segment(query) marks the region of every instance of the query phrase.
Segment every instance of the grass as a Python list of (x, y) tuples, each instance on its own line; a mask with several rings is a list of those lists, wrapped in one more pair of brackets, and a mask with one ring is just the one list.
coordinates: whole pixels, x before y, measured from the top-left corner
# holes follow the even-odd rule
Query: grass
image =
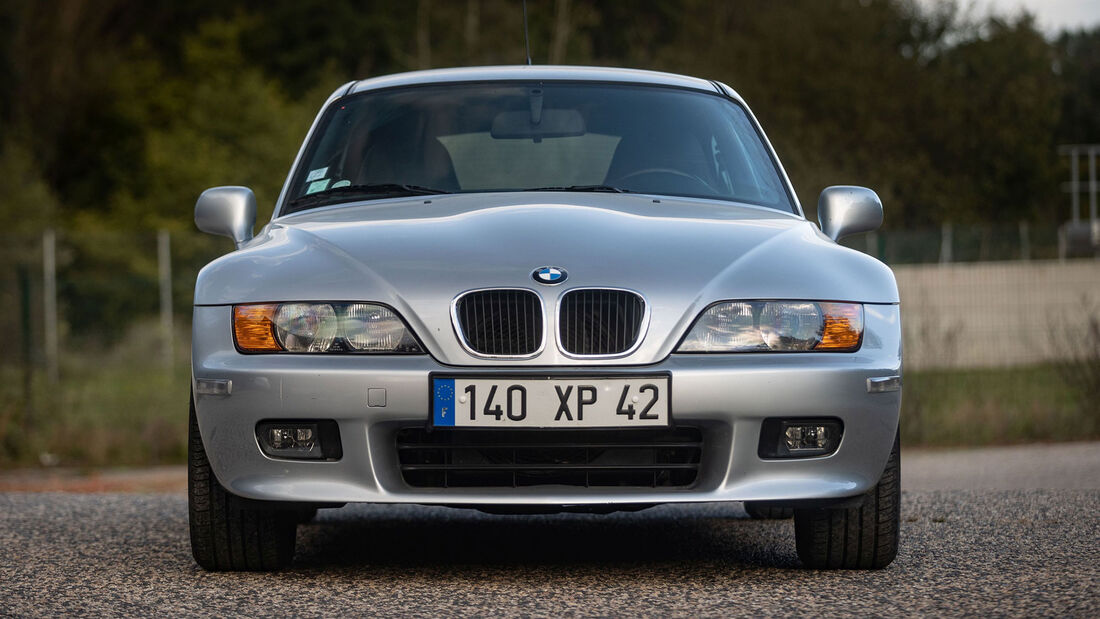
[[(173, 368), (166, 368), (156, 352), (160, 346), (155, 325), (136, 328), (124, 341), (103, 352), (83, 351), (64, 355), (60, 386), (50, 389), (41, 370), (33, 378), (29, 425), (23, 421), (27, 409), (19, 367), (8, 364), (0, 365), (0, 469), (52, 464), (77, 467), (132, 466), (185, 463), (187, 406), (189, 384), (188, 333), (178, 333)], [(905, 376), (901, 435), (907, 446), (967, 446), (1042, 441), (1100, 439), (1100, 405), (1062, 379), (1062, 371), (1053, 365), (998, 369), (909, 371)]]
[(177, 340), (172, 368), (165, 367), (159, 355), (149, 355), (149, 349), (159, 350), (160, 340), (152, 326), (137, 329), (123, 342), (100, 354), (84, 351), (63, 355), (60, 386), (50, 388), (43, 372), (35, 372), (29, 411), (24, 393), (21, 368), (6, 365), (0, 366), (0, 467), (8, 468), (41, 464), (58, 464), (66, 466), (133, 466), (185, 462), (186, 453), (187, 413), (189, 389), (189, 346), (181, 333)]
[(901, 419), (902, 440), (908, 445), (977, 445), (1100, 439), (1100, 403), (1093, 401), (1075, 385), (1067, 384), (1060, 369), (1052, 364), (1009, 368), (927, 370), (906, 372)]

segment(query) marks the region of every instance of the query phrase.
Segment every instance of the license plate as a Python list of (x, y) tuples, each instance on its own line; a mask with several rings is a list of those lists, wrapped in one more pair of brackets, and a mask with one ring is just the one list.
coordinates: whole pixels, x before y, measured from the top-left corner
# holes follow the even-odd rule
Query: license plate
[(667, 426), (669, 422), (669, 376), (655, 376), (584, 378), (532, 378), (484, 377), (470, 378), (456, 377), (432, 377), (433, 425), (439, 427), (523, 427), (538, 428)]

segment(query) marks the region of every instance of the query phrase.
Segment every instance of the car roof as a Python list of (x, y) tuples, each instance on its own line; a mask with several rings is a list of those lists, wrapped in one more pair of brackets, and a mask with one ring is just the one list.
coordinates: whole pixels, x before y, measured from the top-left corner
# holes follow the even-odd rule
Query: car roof
[(343, 94), (349, 94), (383, 88), (434, 83), (523, 80), (578, 80), (600, 82), (638, 83), (678, 87), (714, 92), (722, 92), (713, 81), (670, 73), (633, 69), (602, 67), (539, 65), (515, 65), (508, 66), (470, 67), (427, 70), (394, 74), (362, 80), (352, 83)]

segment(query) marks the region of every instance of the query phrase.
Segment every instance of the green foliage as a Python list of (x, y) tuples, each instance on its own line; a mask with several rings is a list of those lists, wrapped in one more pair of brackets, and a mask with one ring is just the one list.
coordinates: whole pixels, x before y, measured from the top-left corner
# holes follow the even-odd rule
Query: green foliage
[(1011, 368), (922, 370), (906, 372), (901, 417), (902, 440), (911, 445), (975, 445), (1043, 441), (1091, 440), (1100, 435), (1100, 427), (1095, 404), (1077, 384), (1063, 380), (1064, 371), (1052, 364)]
[(1055, 66), (1064, 90), (1059, 136), (1067, 143), (1100, 143), (1100, 27), (1089, 31), (1081, 31), (1061, 34), (1054, 49), (1057, 59)]
[(193, 200), (203, 188), (216, 185), (240, 184), (253, 188), (264, 211), (260, 217), (269, 216), (282, 182), (318, 104), (315, 91), (312, 99), (293, 103), (278, 84), (244, 59), (238, 42), (244, 23), (215, 21), (203, 24), (198, 32), (185, 40), (181, 67), (169, 76), (151, 60), (137, 59), (118, 75), (114, 86), (118, 99), (124, 102), (124, 114), (132, 123), (146, 127), (144, 153), (132, 164), (131, 175), (112, 198), (112, 212), (122, 223), (144, 229), (166, 228), (189, 229)]
[[(4, 208), (0, 208), (0, 229), (4, 234), (13, 237), (35, 234), (53, 221), (58, 207), (56, 197), (52, 190), (42, 178), (41, 174), (28, 150), (23, 144), (11, 139), (2, 139), (0, 143), (0, 193), (3, 197)], [(0, 246), (0, 252), (4, 251), (5, 247)]]
[[(1097, 139), (1098, 32), (1063, 34), (1055, 43), (1044, 40), (1029, 17), (970, 20), (950, 1), (931, 4), (902, 0), (745, 0), (645, 0), (629, 3), (596, 3), (579, 0), (533, 0), (529, 3), (533, 59), (664, 69), (723, 80), (746, 95), (771, 136), (811, 216), (819, 189), (831, 183), (857, 183), (875, 187), (888, 205), (887, 227), (1027, 219), (1050, 224), (1061, 218), (1057, 143)], [(348, 79), (425, 67), (522, 61), (521, 12), (514, 0), (329, 1), (323, 4), (290, 0), (204, 0), (178, 5), (118, 0), (15, 0), (0, 7), (0, 31), (12, 34), (0, 50), (0, 77), (12, 94), (0, 109), (0, 121), (25, 144), (25, 152), (62, 205), (63, 222), (76, 212), (90, 212), (113, 227), (190, 229), (189, 206), (198, 191), (221, 182), (254, 187), (263, 207), (269, 208), (316, 106), (331, 89)]]
[[(0, 329), (5, 333), (18, 333), (21, 340), (30, 336), (23, 322), (24, 291), (20, 289), (20, 281), (29, 282), (32, 272), (36, 272), (40, 253), (39, 233), (55, 220), (58, 207), (56, 196), (44, 181), (27, 148), (9, 136), (0, 137), (0, 231), (0, 304), (5, 310), (0, 312)], [(14, 364), (20, 356), (16, 342), (11, 342), (0, 359)]]
[[(332, 86), (359, 76), (371, 75), (398, 67), (414, 69), (414, 64), (402, 62), (397, 51), (402, 49), (403, 42), (413, 39), (416, 20), (416, 2), (403, 2), (334, 0), (323, 5), (293, 0), (276, 0), (263, 3), (255, 18), (247, 20), (240, 38), (242, 52), (268, 75), (277, 76), (289, 92), (303, 95), (323, 81), (322, 76), (334, 73), (345, 78)], [(321, 101), (309, 101), (309, 106), (317, 106)], [(446, 9), (450, 3), (444, 2), (440, 8)]]
[[(798, 0), (780, 3), (758, 2), (738, 3), (736, 11), (727, 3), (692, 2), (679, 21), (680, 36), (660, 48), (655, 61), (665, 69), (716, 77), (744, 94), (774, 142), (809, 215), (814, 215), (818, 192), (829, 184), (858, 184), (876, 188), (887, 206), (887, 229), (952, 222), (1036, 220), (1053, 222), (1058, 213), (1052, 207), (1061, 203), (1055, 133), (1058, 120), (1060, 84), (1051, 67), (1054, 53), (1026, 15), (1011, 23), (995, 19), (976, 25), (961, 20), (950, 3), (928, 13), (900, 2), (828, 2)], [(712, 19), (698, 18), (709, 11)]]
[[(941, 156), (934, 161), (933, 175), (944, 179), (942, 191), (928, 196), (926, 204), (936, 212), (935, 220), (963, 222), (1033, 220), (1064, 200), (1058, 191), (1059, 172), (1055, 141), (1061, 90), (1052, 69), (1053, 55), (1049, 44), (1036, 32), (1030, 19), (1025, 17), (1012, 24), (993, 19), (978, 33), (941, 54), (929, 67), (936, 70), (935, 89), (959, 94), (953, 97), (924, 97), (929, 119), (925, 152), (937, 146)], [(970, 205), (969, 210), (955, 208), (955, 202)]]
[[(116, 105), (112, 115), (123, 125), (144, 127), (143, 147), (124, 161), (106, 156), (110, 176), (118, 179), (104, 214), (81, 211), (72, 220), (74, 232), (66, 240), (71, 252), (61, 264), (62, 293), (67, 302), (70, 327), (74, 333), (114, 338), (126, 324), (111, 317), (148, 314), (156, 309), (156, 252), (148, 243), (149, 235), (133, 235), (134, 231), (166, 229), (182, 233), (192, 230), (191, 215), (195, 199), (205, 187), (234, 184), (248, 185), (258, 194), (261, 221), (269, 216), (283, 179), (308, 127), (317, 103), (328, 93), (312, 92), (300, 102), (291, 101), (280, 85), (244, 59), (238, 41), (248, 20), (207, 22), (184, 41), (178, 69), (171, 74), (144, 52), (121, 67), (108, 86)], [(176, 266), (191, 275), (218, 251), (211, 239), (196, 239), (193, 235), (177, 234), (173, 255)], [(184, 287), (175, 297), (185, 309), (191, 293)], [(147, 53), (149, 46), (139, 39), (136, 48)]]
[(174, 366), (168, 369), (149, 357), (150, 345), (159, 345), (159, 334), (154, 323), (137, 324), (116, 346), (67, 352), (62, 369), (63, 381), (59, 387), (47, 386), (43, 372), (35, 373), (30, 408), (23, 407), (19, 372), (12, 366), (0, 365), (0, 468), (34, 465), (52, 460), (66, 466), (147, 465), (184, 462), (186, 451), (186, 410), (190, 384), (186, 333), (177, 333)]

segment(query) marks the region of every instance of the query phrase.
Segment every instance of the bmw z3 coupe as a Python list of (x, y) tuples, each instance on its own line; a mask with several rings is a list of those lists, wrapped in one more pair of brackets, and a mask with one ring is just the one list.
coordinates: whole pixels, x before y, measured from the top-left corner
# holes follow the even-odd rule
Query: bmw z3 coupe
[(232, 238), (237, 249), (202, 268), (194, 295), (189, 458), (190, 535), (197, 564), (210, 570), (271, 570), (292, 562), (297, 525), (322, 508), (354, 502), (444, 505), (503, 513), (625, 510), (666, 503), (741, 502), (752, 517), (793, 517), (798, 557), (810, 568), (883, 568), (895, 558), (898, 543), (901, 334), (898, 292), (892, 270), (872, 257), (837, 244), (840, 237), (878, 228), (883, 207), (873, 190), (851, 186), (829, 186), (818, 198), (818, 223), (810, 222), (762, 129), (740, 96), (723, 83), (664, 73), (602, 68), (523, 66), (421, 71), (353, 82), (340, 87), (321, 108), (289, 173), (270, 219), (255, 236), (256, 198), (247, 187), (218, 187), (203, 192), (194, 209), (199, 229)]

